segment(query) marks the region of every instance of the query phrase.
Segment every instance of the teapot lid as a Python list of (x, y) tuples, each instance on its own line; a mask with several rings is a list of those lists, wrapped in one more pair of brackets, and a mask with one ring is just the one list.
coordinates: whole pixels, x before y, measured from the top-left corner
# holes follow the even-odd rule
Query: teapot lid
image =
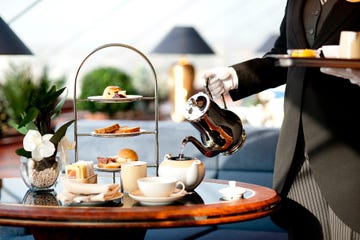
[(178, 156), (172, 156), (168, 157), (168, 160), (185, 161), (194, 160), (194, 158), (190, 157), (188, 157), (180, 155)]
[(199, 92), (188, 99), (185, 105), (184, 114), (185, 119), (186, 119), (190, 121), (198, 120), (200, 118), (206, 113), (208, 109), (210, 104), (210, 100), (208, 95), (203, 92)]

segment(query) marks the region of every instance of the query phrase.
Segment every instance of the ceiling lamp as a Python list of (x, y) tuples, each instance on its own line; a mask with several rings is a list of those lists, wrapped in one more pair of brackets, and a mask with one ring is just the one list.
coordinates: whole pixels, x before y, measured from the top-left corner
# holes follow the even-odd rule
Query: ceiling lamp
[(170, 72), (171, 79), (170, 86), (170, 100), (173, 105), (172, 110), (171, 117), (174, 121), (179, 122), (184, 120), (183, 111), (186, 101), (194, 92), (193, 85), (195, 74), (195, 70), (193, 65), (189, 63), (185, 55), (190, 54), (214, 54), (214, 52), (200, 35), (193, 27), (185, 26), (175, 26), (152, 51), (152, 53), (165, 54), (180, 54), (182, 55), (178, 62), (171, 67)]
[(25, 45), (20, 39), (11, 29), (4, 20), (0, 17), (0, 55), (32, 55), (32, 53)]

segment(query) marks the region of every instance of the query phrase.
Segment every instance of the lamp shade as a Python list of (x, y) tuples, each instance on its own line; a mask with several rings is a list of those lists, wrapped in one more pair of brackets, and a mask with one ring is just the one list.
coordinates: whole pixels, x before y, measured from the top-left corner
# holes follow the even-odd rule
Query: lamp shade
[(0, 18), (0, 54), (7, 55), (31, 55), (32, 53), (18, 37), (11, 29), (1, 17)]
[(214, 54), (214, 51), (210, 47), (200, 35), (193, 27), (177, 26), (172, 29), (158, 45), (153, 49), (152, 53), (167, 54)]

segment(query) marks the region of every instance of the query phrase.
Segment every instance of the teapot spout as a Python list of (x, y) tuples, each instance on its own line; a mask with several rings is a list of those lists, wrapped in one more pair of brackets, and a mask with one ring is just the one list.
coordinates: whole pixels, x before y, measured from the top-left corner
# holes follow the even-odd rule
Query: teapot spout
[(209, 150), (206, 146), (202, 145), (202, 143), (198, 140), (192, 136), (188, 136), (183, 139), (182, 144), (184, 146), (189, 142), (191, 142), (201, 153), (207, 157), (212, 157), (218, 155), (220, 153), (219, 151)]

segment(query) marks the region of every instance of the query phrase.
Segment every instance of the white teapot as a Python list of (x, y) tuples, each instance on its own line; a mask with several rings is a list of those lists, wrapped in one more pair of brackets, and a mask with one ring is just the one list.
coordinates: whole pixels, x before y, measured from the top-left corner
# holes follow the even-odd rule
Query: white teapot
[(174, 177), (183, 182), (185, 186), (186, 191), (192, 191), (200, 184), (203, 179), (205, 175), (205, 168), (203, 163), (197, 158), (185, 157), (181, 155), (174, 157), (170, 154), (166, 154), (163, 160), (159, 166), (159, 176), (169, 176)]

